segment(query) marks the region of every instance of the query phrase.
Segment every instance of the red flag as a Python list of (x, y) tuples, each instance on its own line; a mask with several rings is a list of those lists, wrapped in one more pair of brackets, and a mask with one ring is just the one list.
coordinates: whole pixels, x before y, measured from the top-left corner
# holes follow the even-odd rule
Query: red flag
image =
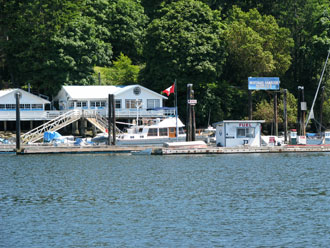
[(162, 91), (162, 93), (166, 93), (168, 97), (172, 92), (173, 94), (175, 91), (174, 92), (175, 88), (175, 84), (173, 84), (173, 85)]

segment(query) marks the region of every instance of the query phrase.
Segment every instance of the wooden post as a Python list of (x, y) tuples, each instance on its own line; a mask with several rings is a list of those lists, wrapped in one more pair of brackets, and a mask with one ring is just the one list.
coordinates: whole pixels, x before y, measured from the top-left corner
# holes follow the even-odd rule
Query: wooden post
[(187, 84), (187, 118), (186, 125), (187, 129), (186, 136), (186, 141), (192, 141), (192, 124), (191, 109), (191, 105), (188, 103), (191, 98), (192, 84)]
[(278, 128), (277, 113), (277, 92), (274, 92), (274, 135), (277, 136), (278, 136)]
[(111, 145), (111, 119), (112, 107), (111, 100), (111, 96), (109, 93), (108, 98), (108, 145)]
[(324, 98), (324, 94), (325, 86), (324, 86), (320, 89), (322, 90), (321, 95), (320, 110), (320, 116), (319, 118), (320, 120), (318, 134), (319, 132), (319, 136), (323, 135), (322, 134), (322, 130), (323, 114), (323, 108)]
[(283, 122), (284, 126), (284, 142), (287, 143), (287, 131), (288, 127), (287, 116), (287, 89), (284, 89), (283, 94), (283, 99), (284, 111), (283, 116), (284, 114), (284, 124)]
[(114, 145), (116, 145), (116, 125), (115, 121), (116, 123), (115, 112), (115, 98), (113, 94), (110, 95), (111, 105), (111, 115), (112, 131), (113, 140), (112, 143)]
[(298, 106), (297, 121), (297, 132), (298, 130), (297, 134), (300, 135), (301, 131), (301, 101), (300, 86), (298, 86)]
[(21, 128), (20, 117), (20, 100), (21, 94), (20, 92), (16, 92), (15, 94), (16, 102), (16, 151), (17, 153), (21, 152), (20, 139)]
[(252, 109), (253, 111), (252, 106), (252, 91), (250, 90), (248, 90), (248, 94), (249, 106), (249, 111), (248, 109), (249, 116), (249, 120), (252, 120)]
[[(191, 123), (192, 121), (191, 136), (191, 141), (195, 141), (196, 139), (196, 128), (195, 113), (194, 105), (191, 105), (191, 116), (192, 120)], [(191, 90), (191, 99), (194, 99), (194, 90)]]

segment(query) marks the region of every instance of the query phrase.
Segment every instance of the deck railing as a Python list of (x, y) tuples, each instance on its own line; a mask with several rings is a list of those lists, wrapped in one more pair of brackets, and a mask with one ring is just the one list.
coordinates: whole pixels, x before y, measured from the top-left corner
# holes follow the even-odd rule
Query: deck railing
[[(175, 115), (175, 109), (166, 109), (156, 110), (138, 109), (140, 110), (132, 109), (116, 109), (116, 118), (134, 118), (138, 116), (139, 118), (148, 117), (166, 117)], [(59, 111), (55, 110), (47, 110), (43, 111), (41, 110), (35, 111), (31, 111), (21, 110), (20, 113), (20, 117), (22, 121), (35, 120), (51, 120), (67, 112), (73, 110), (63, 110)], [(16, 121), (16, 111), (14, 110), (12, 111), (0, 111), (0, 121)], [(83, 109), (85, 110), (78, 109), (74, 109), (77, 110), (82, 111), (87, 114), (89, 113), (94, 115), (97, 113), (102, 116), (107, 117), (108, 113), (107, 109)]]

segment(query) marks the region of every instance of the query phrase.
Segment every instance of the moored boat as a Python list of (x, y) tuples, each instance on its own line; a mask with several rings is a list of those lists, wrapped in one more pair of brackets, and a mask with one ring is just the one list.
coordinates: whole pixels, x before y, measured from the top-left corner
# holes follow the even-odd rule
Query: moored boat
[[(184, 125), (179, 118), (176, 123), (176, 117), (169, 117), (162, 120), (158, 119), (149, 120), (145, 125), (135, 125), (127, 128), (125, 132), (117, 137), (117, 145), (137, 145), (158, 144), (162, 144), (168, 142), (185, 141), (186, 135), (183, 129)], [(178, 137), (176, 137), (176, 125), (178, 128)]]

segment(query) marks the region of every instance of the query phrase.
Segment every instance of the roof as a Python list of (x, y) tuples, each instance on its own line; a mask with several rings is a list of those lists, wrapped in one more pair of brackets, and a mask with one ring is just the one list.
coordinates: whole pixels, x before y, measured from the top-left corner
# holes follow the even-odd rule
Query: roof
[(30, 96), (37, 99), (44, 104), (48, 104), (51, 102), (47, 100), (42, 98), (41, 97), (28, 92), (22, 89), (14, 88), (12, 89), (6, 89), (0, 90), (0, 98), (9, 94), (13, 93), (17, 91), (21, 92), (21, 94), (29, 95)]
[(101, 99), (108, 98), (108, 95), (111, 94), (118, 95), (130, 89), (134, 88), (138, 86), (149, 92), (157, 95), (165, 99), (167, 99), (167, 97), (161, 95), (140, 85), (115, 86), (111, 86), (107, 85), (108, 86), (100, 85), (88, 85), (82, 86), (78, 85), (74, 85), (72, 86), (63, 86), (63, 88), (72, 99)]
[(219, 122), (213, 123), (213, 127), (214, 126), (224, 123), (263, 123), (266, 121), (264, 120), (224, 120)]

